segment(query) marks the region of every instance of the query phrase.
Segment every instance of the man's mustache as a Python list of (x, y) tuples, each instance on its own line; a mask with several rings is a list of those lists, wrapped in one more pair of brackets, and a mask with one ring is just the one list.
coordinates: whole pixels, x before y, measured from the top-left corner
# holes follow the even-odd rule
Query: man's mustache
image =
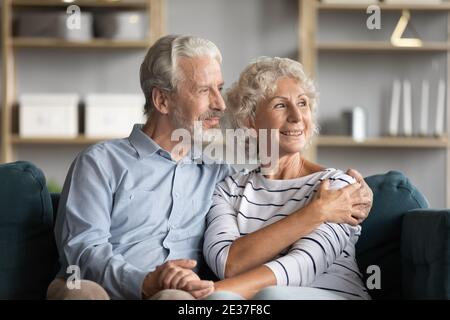
[(211, 111), (209, 111), (203, 114), (199, 117), (199, 121), (201, 121), (212, 118), (216, 117), (221, 118), (224, 116), (224, 112), (215, 110)]

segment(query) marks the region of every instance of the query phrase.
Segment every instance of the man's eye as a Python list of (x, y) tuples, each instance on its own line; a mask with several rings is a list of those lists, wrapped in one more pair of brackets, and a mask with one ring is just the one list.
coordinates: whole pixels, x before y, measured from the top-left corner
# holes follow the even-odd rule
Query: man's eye
[(223, 91), (223, 87), (219, 87), (218, 89), (220, 93), (221, 92)]
[(201, 90), (200, 88), (200, 93), (207, 93), (209, 91), (208, 88), (202, 88)]

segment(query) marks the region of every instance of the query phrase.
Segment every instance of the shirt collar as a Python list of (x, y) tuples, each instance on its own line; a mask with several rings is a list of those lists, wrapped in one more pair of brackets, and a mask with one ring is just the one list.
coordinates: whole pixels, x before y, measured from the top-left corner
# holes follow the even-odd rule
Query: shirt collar
[(143, 124), (135, 124), (131, 133), (129, 137), (129, 141), (134, 148), (138, 154), (140, 158), (144, 158), (148, 156), (152, 155), (159, 150), (162, 149), (159, 145), (148, 136), (142, 130), (144, 126)]
[[(143, 124), (135, 124), (131, 133), (129, 137), (129, 141), (139, 155), (139, 158), (144, 158), (152, 155), (158, 151), (161, 150), (161, 151), (170, 155), (167, 151), (163, 149), (152, 139), (146, 134), (142, 130), (144, 126)], [(184, 159), (184, 161), (195, 160), (201, 159), (203, 155), (203, 151), (201, 145), (194, 144), (194, 145)]]

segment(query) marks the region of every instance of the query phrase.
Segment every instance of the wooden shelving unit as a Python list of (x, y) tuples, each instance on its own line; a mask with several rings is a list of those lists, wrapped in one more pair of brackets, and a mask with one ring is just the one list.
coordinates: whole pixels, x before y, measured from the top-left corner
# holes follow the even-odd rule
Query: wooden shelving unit
[[(447, 71), (446, 81), (447, 85), (446, 116), (447, 131), (450, 124), (450, 93), (449, 79), (450, 71), (450, 3), (434, 4), (385, 4), (381, 3), (375, 4), (383, 11), (400, 11), (404, 9), (414, 11), (447, 14), (447, 34), (446, 41), (438, 42), (424, 42), (421, 47), (397, 47), (392, 45), (388, 38), (385, 42), (373, 41), (345, 41), (322, 43), (318, 43), (317, 39), (318, 27), (318, 17), (321, 11), (331, 12), (360, 11), (365, 14), (369, 4), (328, 4), (315, 0), (299, 0), (299, 59), (303, 64), (308, 74), (315, 78), (319, 53), (325, 52), (336, 53), (342, 52), (343, 54), (347, 52), (354, 54), (381, 53), (411, 53), (418, 54), (425, 53), (442, 54), (446, 56)], [(446, 197), (447, 207), (450, 207), (450, 146), (449, 132), (443, 137), (372, 137), (360, 142), (354, 141), (351, 137), (343, 136), (333, 136), (323, 135), (316, 137), (312, 147), (308, 151), (309, 158), (316, 160), (318, 148), (334, 147), (341, 148), (364, 149), (370, 148), (385, 149), (386, 153), (390, 148), (411, 149), (416, 149), (420, 152), (428, 152), (433, 149), (445, 150), (446, 154)]]
[[(374, 3), (382, 10), (400, 10), (404, 9), (422, 11), (437, 11), (450, 10), (450, 3), (434, 4), (396, 4)], [(355, 10), (361, 10), (365, 11), (370, 4), (331, 4), (318, 2), (317, 7), (318, 10), (330, 10), (341, 11), (348, 10), (346, 11)]]
[(87, 0), (75, 0), (71, 2), (64, 2), (61, 0), (16, 0), (12, 2), (12, 6), (17, 7), (48, 7), (63, 6), (76, 5), (86, 7), (96, 7), (119, 8), (147, 8), (147, 0), (125, 1), (118, 1), (96, 0), (91, 1)]
[(46, 137), (40, 138), (27, 138), (21, 137), (17, 135), (11, 135), (11, 143), (14, 145), (87, 145), (96, 143), (104, 140), (111, 139), (110, 137), (100, 138), (91, 138), (81, 135), (75, 138), (44, 138)]
[(317, 45), (317, 49), (321, 51), (398, 51), (403, 52), (407, 51), (416, 52), (445, 52), (450, 50), (450, 46), (448, 43), (432, 42), (424, 43), (423, 46), (417, 47), (402, 47), (394, 46), (390, 43), (386, 42), (365, 42), (360, 41), (356, 42), (347, 42), (325, 43), (321, 43)]
[[(81, 135), (72, 139), (38, 138), (24, 138), (12, 132), (13, 124), (12, 110), (16, 100), (16, 75), (15, 56), (16, 50), (31, 50), (39, 48), (70, 49), (74, 48), (87, 49), (108, 49), (112, 50), (121, 49), (146, 49), (165, 33), (165, 0), (130, 0), (124, 1), (90, 0), (76, 0), (70, 3), (66, 3), (60, 0), (3, 0), (2, 5), (2, 73), (2, 89), (3, 95), (2, 99), (0, 137), (1, 141), (0, 158), (0, 163), (14, 161), (15, 159), (14, 150), (15, 146), (24, 145), (88, 145), (104, 140), (100, 138), (94, 139)], [(85, 42), (77, 41), (67, 41), (62, 39), (44, 38), (31, 38), (13, 37), (11, 20), (13, 10), (26, 8), (30, 9), (34, 8), (43, 9), (53, 7), (67, 7), (73, 4), (83, 7), (117, 10), (135, 9), (146, 10), (149, 18), (149, 38), (141, 41), (119, 41), (104, 39), (94, 39)]]
[(97, 39), (89, 41), (64, 41), (59, 39), (39, 38), (12, 38), (12, 44), (14, 48), (107, 48), (105, 49), (111, 48), (134, 49), (138, 48), (144, 49), (149, 47), (150, 43), (149, 41), (119, 41), (104, 39)]
[(368, 138), (360, 142), (346, 136), (325, 136), (323, 135), (318, 137), (317, 144), (318, 146), (337, 147), (364, 147), (387, 148), (448, 148), (448, 139), (444, 137), (436, 138), (422, 137), (386, 137)]

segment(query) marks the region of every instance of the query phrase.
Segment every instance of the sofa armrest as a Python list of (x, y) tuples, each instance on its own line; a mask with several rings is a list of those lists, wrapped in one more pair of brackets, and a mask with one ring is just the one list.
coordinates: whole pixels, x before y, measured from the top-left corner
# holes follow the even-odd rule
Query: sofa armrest
[(450, 299), (450, 210), (413, 209), (407, 212), (404, 216), (402, 224), (401, 247), (402, 271), (402, 289), (404, 298), (409, 299)]

